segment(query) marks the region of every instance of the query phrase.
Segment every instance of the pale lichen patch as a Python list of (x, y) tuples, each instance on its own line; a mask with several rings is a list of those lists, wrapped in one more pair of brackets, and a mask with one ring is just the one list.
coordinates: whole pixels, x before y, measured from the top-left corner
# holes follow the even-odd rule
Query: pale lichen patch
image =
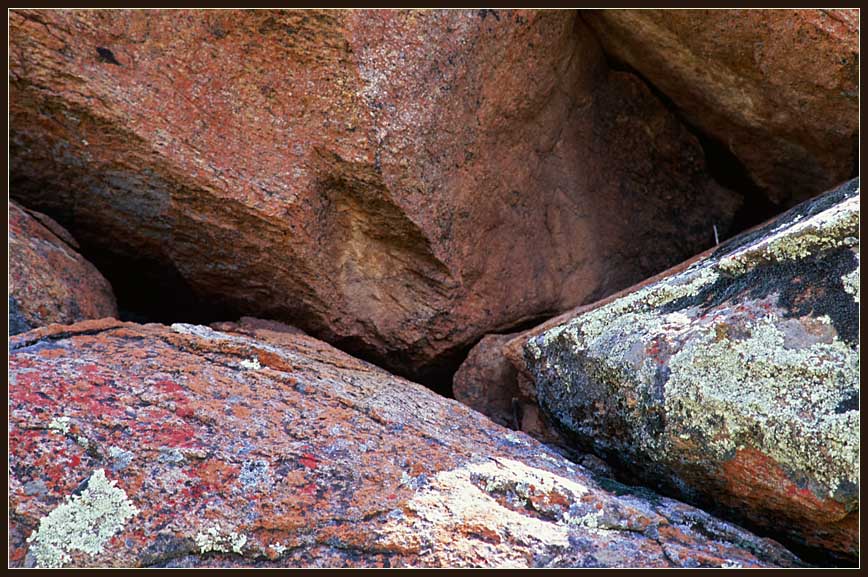
[(49, 430), (57, 431), (62, 434), (67, 434), (70, 430), (70, 417), (59, 417), (53, 419), (48, 426)]
[[(489, 549), (486, 556), (492, 566), (526, 566), (531, 556), (530, 552), (543, 548), (561, 551), (569, 547), (570, 526), (562, 519), (546, 519), (528, 514), (527, 501), (532, 496), (540, 499), (546, 492), (555, 492), (566, 501), (577, 501), (588, 491), (587, 487), (573, 481), (510, 459), (500, 459), (472, 464), (439, 473), (409, 501), (404, 509), (407, 517), (391, 517), (379, 531), (379, 540), (386, 546), (413, 547), (424, 551), (435, 543), (439, 562), (454, 566), (466, 565), (469, 560), (477, 558), (476, 548), (483, 546)], [(477, 527), (489, 534), (500, 536), (489, 543), (482, 543), (467, 532), (466, 527)], [(497, 499), (507, 493), (512, 494), (519, 500), (515, 507), (509, 507)]]
[(721, 271), (733, 275), (741, 275), (761, 262), (778, 262), (801, 259), (813, 254), (836, 247), (858, 245), (859, 211), (859, 198), (858, 194), (818, 214), (780, 230), (776, 230), (761, 241), (724, 256), (717, 265)]
[[(859, 281), (860, 266), (857, 265), (855, 269), (842, 277), (843, 286), (845, 291), (849, 294), (852, 295), (856, 303), (859, 303), (860, 282)], [(857, 249), (854, 253), (857, 259), (857, 264), (859, 261), (859, 253)]]
[[(762, 452), (791, 470), (809, 473), (832, 496), (842, 482), (858, 483), (859, 457), (858, 410), (839, 414), (835, 407), (850, 394), (858, 393), (858, 352), (836, 338), (831, 344), (819, 343), (797, 349), (784, 347), (784, 336), (773, 321), (767, 318), (753, 325), (749, 339), (715, 341), (711, 330), (693, 339), (669, 361), (671, 375), (666, 385), (666, 414), (681, 426), (700, 432), (707, 441), (707, 447), (721, 458), (739, 448), (739, 440), (751, 438)], [(755, 440), (750, 431), (760, 425), (765, 434)]]
[(233, 530), (225, 533), (218, 523), (203, 532), (198, 533), (195, 537), (195, 542), (202, 554), (213, 551), (218, 552), (232, 552), (240, 555), (247, 540), (246, 535), (237, 532)]
[(33, 532), (27, 540), (31, 545), (30, 552), (34, 555), (37, 567), (61, 567), (70, 561), (70, 553), (77, 551), (93, 556), (102, 552), (104, 544), (122, 529), (126, 521), (140, 512), (127, 497), (126, 493), (116, 486), (116, 481), (107, 479), (103, 469), (98, 469), (90, 477), (85, 488), (80, 494), (67, 496), (65, 501), (40, 521), (38, 529)]
[(248, 370), (258, 370), (262, 368), (258, 358), (254, 358), (248, 359), (244, 359), (239, 362), (240, 366)]

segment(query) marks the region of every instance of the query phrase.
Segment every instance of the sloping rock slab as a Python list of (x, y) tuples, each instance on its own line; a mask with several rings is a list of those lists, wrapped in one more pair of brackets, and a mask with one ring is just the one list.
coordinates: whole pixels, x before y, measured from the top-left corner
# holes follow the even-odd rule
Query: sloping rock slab
[(10, 559), (14, 566), (523, 566), (794, 566), (801, 562), (774, 541), (760, 538), (687, 505), (609, 481), (594, 481), (588, 472), (526, 436), (503, 428), (469, 409), (301, 334), (246, 326), (247, 335), (224, 333), (193, 325), (138, 325), (113, 321), (90, 321), (71, 326), (51, 326), (12, 338), (10, 377)]
[(108, 282), (95, 267), (77, 252), (78, 245), (66, 230), (46, 215), (23, 208), (14, 201), (9, 201), (8, 208), (9, 275), (8, 279), (9, 333), (16, 334), (53, 323), (68, 324), (83, 320), (117, 316), (117, 308), (112, 288)]
[(719, 142), (741, 162), (756, 185), (762, 188), (774, 203), (798, 202), (852, 177), (858, 166), (859, 91), (859, 11), (855, 9), (749, 10), (598, 10), (582, 12), (583, 18), (593, 27), (606, 51), (616, 59), (628, 63), (664, 93), (690, 121)]
[(429, 383), (442, 362), (453, 362), (480, 337), (626, 287), (712, 244), (712, 226), (727, 227), (740, 199), (708, 178), (700, 144), (636, 75), (610, 70), (592, 31), (570, 11), (239, 11), (13, 10), (10, 14), (10, 147), (13, 195), (65, 223), (84, 246), (125, 263), (148, 283), (172, 276), (197, 301), (206, 300), (227, 309), (289, 322), (311, 334)]
[(859, 298), (859, 200), (857, 179), (786, 213), (765, 227), (738, 237), (683, 270), (530, 338), (524, 346), (526, 362), (536, 383), (539, 403), (582, 447), (613, 460), (653, 486), (742, 519), (793, 545), (817, 550), (843, 562), (853, 562), (858, 554), (859, 410), (858, 302)]

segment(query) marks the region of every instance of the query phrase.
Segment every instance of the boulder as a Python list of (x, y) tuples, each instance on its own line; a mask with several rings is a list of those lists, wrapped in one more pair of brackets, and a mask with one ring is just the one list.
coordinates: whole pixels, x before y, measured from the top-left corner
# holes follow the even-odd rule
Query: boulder
[(271, 567), (276, 566), (352, 567), (573, 566), (800, 566), (803, 562), (774, 541), (764, 539), (682, 503), (593, 475), (525, 435), (505, 429), (459, 403), (351, 357), (309, 336), (247, 322), (230, 333), (193, 325), (145, 325), (105, 320), (39, 329), (11, 338), (9, 401), (9, 550), (11, 566)]
[(14, 11), (10, 12), (10, 136), (12, 193), (67, 225), (87, 250), (127, 266), (135, 288), (158, 285), (170, 276), (177, 286), (162, 287), (164, 295), (192, 291), (191, 302), (210, 302), (233, 311), (280, 320), (398, 372), (431, 381), (438, 367), (451, 367), (485, 333), (504, 331), (632, 284), (711, 245), (714, 225), (724, 234), (741, 198), (708, 179), (701, 145), (635, 74), (610, 70), (591, 30), (570, 11)]
[(25, 209), (11, 200), (8, 204), (8, 254), (9, 274), (8, 278), (9, 334), (15, 334), (54, 323), (69, 324), (82, 320), (117, 316), (118, 312), (111, 286), (95, 267), (77, 252), (78, 244), (66, 230), (46, 215)]
[[(555, 444), (566, 448), (569, 444), (563, 440), (544, 414), (540, 413), (535, 391), (532, 387), (521, 386), (516, 367), (505, 354), (505, 346), (523, 332), (504, 335), (487, 335), (473, 347), (453, 377), (453, 394), (455, 399), (487, 416), (500, 425), (522, 431), (546, 444)], [(528, 379), (522, 379), (521, 383), (533, 383)]]
[(721, 245), (711, 254), (655, 282), (526, 338), (524, 348), (526, 367), (536, 385), (539, 404), (580, 449), (592, 451), (618, 467), (627, 478), (638, 478), (652, 487), (751, 526), (803, 552), (841, 564), (858, 560), (859, 421), (859, 183), (855, 180), (795, 208), (766, 225)]
[(853, 177), (858, 168), (859, 88), (859, 13), (858, 9), (750, 10), (584, 10), (581, 17), (593, 27), (608, 55), (630, 66), (665, 94), (690, 123), (713, 138), (739, 161), (752, 181), (775, 203), (790, 206)]

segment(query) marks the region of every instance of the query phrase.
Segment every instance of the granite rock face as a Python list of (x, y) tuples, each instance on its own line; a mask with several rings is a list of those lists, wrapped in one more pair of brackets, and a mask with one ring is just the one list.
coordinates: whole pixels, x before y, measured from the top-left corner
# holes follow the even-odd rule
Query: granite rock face
[(611, 70), (590, 29), (570, 11), (14, 11), (10, 13), (10, 126), (12, 194), (65, 223), (85, 247), (130, 263), (130, 271), (173, 275), (201, 301), (286, 322), (390, 368), (422, 378), (487, 333), (501, 331), (628, 286), (712, 244), (712, 225), (725, 230), (740, 200), (708, 179), (701, 145), (635, 75)]
[(795, 208), (760, 229), (741, 235), (684, 269), (527, 339), (524, 349), (527, 366), (535, 381), (540, 405), (582, 449), (592, 451), (662, 491), (741, 520), (802, 550), (815, 551), (843, 564), (856, 561), (858, 552), (859, 420), (859, 358), (858, 325), (859, 279), (859, 183), (857, 179)]
[(855, 9), (825, 10), (747, 10), (599, 10), (581, 12), (584, 19), (593, 27), (608, 54), (631, 66), (662, 91), (691, 123), (719, 142), (741, 162), (754, 183), (774, 202), (790, 205), (828, 189), (855, 175), (858, 165), (859, 10)]
[(607, 566), (798, 566), (802, 562), (774, 541), (760, 538), (685, 504), (597, 477), (523, 434), (499, 426), (463, 405), (345, 354), (311, 337), (249, 320), (225, 326), (227, 333), (196, 325), (140, 325), (104, 320), (38, 329), (12, 338), (10, 360), (10, 561), (13, 566), (150, 566), (169, 567), (314, 566), (318, 567)]
[(25, 209), (12, 200), (8, 205), (8, 224), (9, 274), (8, 278), (9, 334), (16, 334), (53, 323), (69, 324), (82, 320), (117, 316), (117, 308), (111, 286), (95, 267), (77, 253), (78, 245), (66, 230), (46, 215)]

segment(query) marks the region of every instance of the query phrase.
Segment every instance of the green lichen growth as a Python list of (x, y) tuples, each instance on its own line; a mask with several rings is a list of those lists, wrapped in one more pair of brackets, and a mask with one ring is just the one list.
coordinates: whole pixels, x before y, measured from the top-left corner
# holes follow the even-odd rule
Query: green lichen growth
[(234, 531), (225, 534), (218, 523), (205, 531), (197, 534), (194, 539), (202, 554), (213, 551), (229, 553), (230, 551), (240, 555), (244, 546), (247, 541), (247, 537)]
[(859, 216), (859, 195), (845, 201), (805, 221), (793, 225), (781, 232), (771, 234), (767, 239), (726, 256), (721, 259), (717, 265), (722, 272), (736, 276), (740, 275), (762, 263), (781, 262), (789, 260), (797, 260), (833, 248), (858, 244)]
[(34, 531), (27, 540), (38, 567), (55, 568), (63, 566), (71, 560), (70, 553), (77, 550), (92, 556), (101, 553), (106, 542), (123, 528), (126, 521), (140, 512), (127, 497), (126, 493), (116, 486), (116, 481), (107, 479), (103, 468), (93, 472), (82, 494), (67, 496), (65, 501), (40, 521), (38, 529)]
[[(807, 473), (823, 486), (830, 498), (844, 480), (858, 485), (859, 457), (859, 411), (837, 411), (840, 401), (859, 391), (859, 353), (836, 338), (831, 344), (821, 343), (798, 349), (784, 347), (784, 337), (771, 318), (765, 318), (751, 328), (751, 337), (741, 340), (716, 340), (710, 331), (692, 340), (668, 362), (672, 374), (666, 385), (666, 413), (681, 428), (694, 431), (702, 438), (705, 447), (722, 459), (747, 442), (790, 470)], [(758, 429), (764, 432), (758, 436), (752, 432)]]
[[(686, 304), (682, 310), (665, 315), (659, 308), (676, 300), (695, 295), (725, 276), (740, 275), (764, 263), (796, 259), (838, 246), (858, 247), (858, 196), (799, 222), (780, 227), (764, 238), (719, 259), (710, 259), (580, 316), (529, 341), (524, 349), (538, 374), (538, 391), (565, 426), (578, 432), (590, 424), (573, 421), (596, 405), (615, 411), (628, 432), (630, 448), (654, 461), (678, 463), (688, 459), (730, 459), (736, 450), (749, 446), (756, 448), (802, 478), (809, 477), (811, 488), (818, 494), (832, 496), (842, 484), (858, 483), (858, 411), (846, 409), (858, 395), (858, 351), (836, 337), (830, 341), (794, 346), (785, 342), (784, 321), (772, 313), (739, 329), (742, 333), (733, 337), (726, 323), (699, 320), (699, 310)], [(842, 278), (846, 291), (858, 298), (858, 268)], [(697, 454), (685, 455), (682, 440), (689, 444), (694, 437)], [(663, 368), (654, 348), (664, 346)], [(654, 417), (665, 414), (665, 421)]]

